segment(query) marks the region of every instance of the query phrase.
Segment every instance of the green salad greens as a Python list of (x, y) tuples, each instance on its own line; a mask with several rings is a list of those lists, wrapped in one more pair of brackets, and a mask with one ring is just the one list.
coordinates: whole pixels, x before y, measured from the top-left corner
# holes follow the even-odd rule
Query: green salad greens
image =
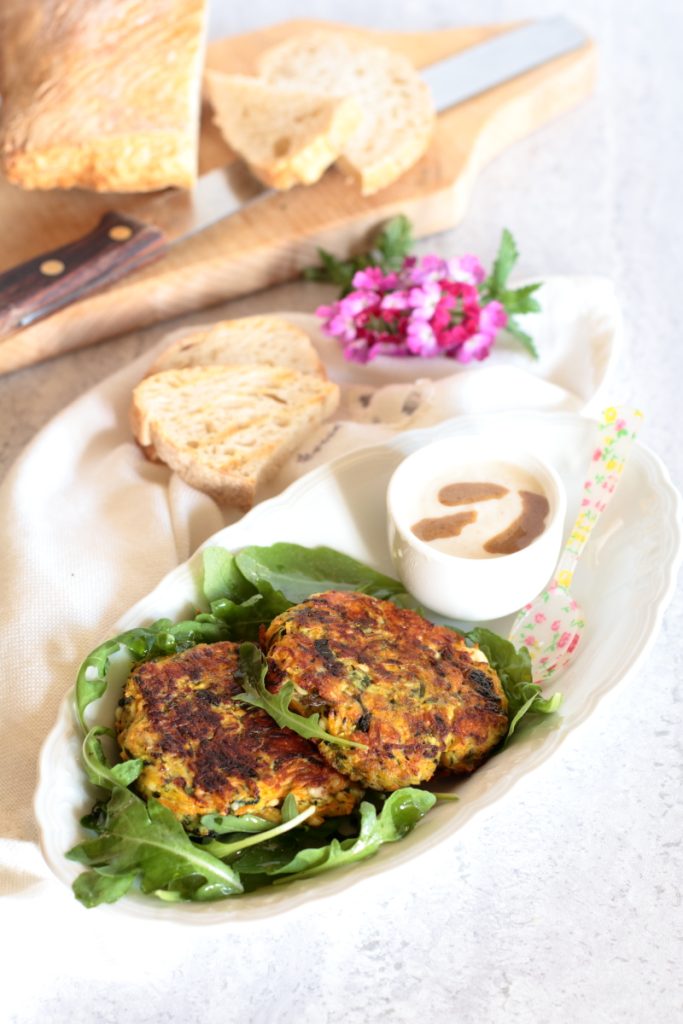
[[(128, 630), (97, 647), (84, 661), (77, 676), (75, 695), (76, 714), (84, 734), (81, 759), (87, 777), (101, 795), (81, 824), (93, 835), (70, 850), (66, 856), (88, 868), (74, 882), (75, 896), (87, 907), (114, 902), (135, 887), (166, 902), (216, 900), (309, 877), (371, 857), (384, 844), (401, 840), (436, 803), (437, 794), (410, 786), (389, 794), (368, 791), (357, 812), (312, 827), (307, 823), (315, 808), (300, 811), (292, 794), (285, 799), (279, 825), (255, 815), (206, 815), (201, 819), (202, 835), (188, 835), (176, 817), (155, 799), (143, 800), (131, 788), (143, 767), (141, 759), (110, 763), (102, 742), (115, 738), (111, 723), (87, 724), (85, 711), (106, 691), (113, 657), (122, 651), (132, 664), (185, 650), (197, 644), (227, 640), (240, 643), (239, 674), (245, 691), (237, 698), (265, 710), (278, 724), (308, 738), (357, 746), (363, 745), (329, 735), (320, 725), (319, 716), (303, 717), (289, 708), (293, 687), (286, 682), (276, 695), (265, 688), (266, 663), (257, 645), (259, 630), (277, 615), (314, 594), (330, 589), (358, 591), (420, 610), (401, 583), (331, 548), (280, 543), (265, 547), (250, 546), (235, 554), (213, 546), (203, 551), (203, 610), (184, 622), (160, 619), (149, 626)], [(561, 697), (544, 698), (538, 685), (533, 684), (528, 654), (485, 628), (477, 628), (464, 635), (467, 642), (479, 646), (498, 673), (508, 698), (510, 723), (506, 743), (522, 722), (557, 711)]]

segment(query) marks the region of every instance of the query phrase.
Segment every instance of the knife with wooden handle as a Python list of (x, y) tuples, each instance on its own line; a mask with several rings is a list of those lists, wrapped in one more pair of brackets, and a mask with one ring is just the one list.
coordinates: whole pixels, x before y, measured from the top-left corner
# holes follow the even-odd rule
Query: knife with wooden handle
[[(125, 276), (132, 271), (160, 257), (173, 245), (271, 194), (239, 162), (203, 175), (190, 193), (170, 190), (151, 197), (147, 211), (150, 223), (113, 211), (104, 215), (94, 230), (78, 240), (37, 256), (0, 274), (0, 338), (32, 323)], [(431, 89), (437, 111), (444, 111), (587, 44), (587, 36), (564, 16), (540, 20), (504, 33), (421, 70), (422, 76)]]

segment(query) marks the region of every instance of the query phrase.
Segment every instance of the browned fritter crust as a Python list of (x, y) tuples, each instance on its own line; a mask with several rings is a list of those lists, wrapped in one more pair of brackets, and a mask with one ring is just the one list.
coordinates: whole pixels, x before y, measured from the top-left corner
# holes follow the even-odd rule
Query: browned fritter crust
[(368, 749), (348, 748), (326, 743), (318, 745), (328, 762), (340, 771), (370, 787), (390, 791), (430, 779), (439, 764), (451, 771), (466, 773), (475, 769), (501, 740), (508, 728), (507, 703), (499, 678), (478, 649), (467, 647), (463, 638), (447, 628), (434, 625), (415, 612), (361, 593), (329, 591), (312, 597), (275, 618), (263, 636), (268, 654), (270, 688), (277, 690), (286, 679), (295, 685), (292, 707), (303, 714), (320, 713), (321, 724), (329, 733), (366, 744)]
[(244, 688), (234, 677), (239, 664), (239, 645), (228, 642), (198, 645), (182, 653), (135, 666), (127, 680), (115, 720), (123, 758), (143, 758), (145, 765), (136, 785), (144, 797), (154, 796), (189, 827), (195, 827), (201, 814), (255, 814), (279, 823), (281, 804), (290, 792), (295, 796), (300, 811), (314, 803), (318, 810), (307, 822), (318, 825), (323, 817), (350, 813), (362, 795), (362, 789), (330, 767), (312, 743), (287, 729), (280, 729), (265, 712), (233, 699)]

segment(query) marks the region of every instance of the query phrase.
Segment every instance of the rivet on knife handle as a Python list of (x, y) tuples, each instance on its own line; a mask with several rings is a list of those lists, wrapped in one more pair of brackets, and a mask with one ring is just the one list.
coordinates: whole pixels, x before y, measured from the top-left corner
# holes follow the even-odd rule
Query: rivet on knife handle
[(38, 256), (0, 275), (0, 336), (10, 333), (14, 329), (30, 323), (127, 274), (138, 267), (163, 255), (167, 248), (166, 238), (159, 229), (130, 217), (111, 212), (104, 215), (95, 229), (77, 241)]

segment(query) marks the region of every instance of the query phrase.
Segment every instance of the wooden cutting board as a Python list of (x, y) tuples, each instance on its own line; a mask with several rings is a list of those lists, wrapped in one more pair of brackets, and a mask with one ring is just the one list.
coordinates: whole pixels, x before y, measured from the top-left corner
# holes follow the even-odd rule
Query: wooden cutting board
[[(343, 256), (364, 245), (370, 233), (386, 219), (402, 211), (411, 219), (417, 237), (452, 228), (462, 219), (478, 169), (504, 149), (577, 103), (591, 92), (595, 69), (595, 48), (591, 43), (440, 115), (430, 149), (418, 164), (390, 187), (366, 199), (333, 168), (317, 184), (270, 196), (173, 248), (163, 259), (86, 298), (0, 341), (0, 374), (121, 333), (219, 303), (297, 276), (302, 268), (315, 262), (318, 245)], [(145, 219), (149, 195), (104, 195), (81, 191), (27, 192), (0, 179), (0, 271), (91, 231), (104, 211), (112, 208)], [(419, 68), (515, 27), (511, 25), (457, 28), (421, 33), (377, 32), (333, 24), (335, 31), (363, 37), (405, 54)], [(254, 73), (257, 53), (286, 37), (331, 23), (294, 20), (252, 33), (214, 42), (208, 46), (207, 65), (212, 68)], [(200, 148), (200, 174), (235, 159), (212, 123), (210, 110), (203, 109)]]

